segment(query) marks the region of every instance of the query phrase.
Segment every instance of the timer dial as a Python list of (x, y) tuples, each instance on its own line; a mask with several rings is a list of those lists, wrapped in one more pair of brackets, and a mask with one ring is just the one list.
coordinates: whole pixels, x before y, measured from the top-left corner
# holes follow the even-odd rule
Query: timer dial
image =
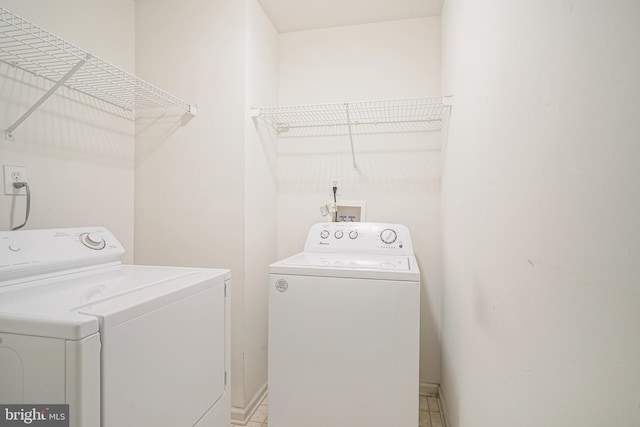
[(334, 235), (336, 239), (341, 239), (343, 236), (343, 231), (339, 230), (335, 232)]
[(395, 242), (397, 238), (397, 234), (395, 230), (391, 229), (387, 228), (389, 229), (385, 229), (381, 232), (380, 237), (383, 243), (387, 244), (391, 244)]
[(105, 249), (106, 243), (100, 235), (96, 233), (84, 233), (80, 235), (80, 240), (82, 244), (91, 249), (98, 250)]
[(350, 231), (349, 234), (350, 239), (356, 239), (358, 236), (358, 232), (354, 230), (352, 231)]
[(320, 234), (320, 236), (323, 240), (324, 239), (328, 238), (329, 234), (329, 231), (325, 230), (322, 230)]

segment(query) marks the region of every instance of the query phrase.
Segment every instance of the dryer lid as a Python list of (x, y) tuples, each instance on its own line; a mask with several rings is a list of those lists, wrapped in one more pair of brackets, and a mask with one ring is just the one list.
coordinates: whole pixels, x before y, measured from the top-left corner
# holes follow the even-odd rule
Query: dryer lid
[(93, 270), (59, 275), (55, 277), (0, 288), (0, 332), (73, 339), (79, 339), (99, 331), (99, 319), (103, 310), (129, 312), (134, 308), (138, 311), (151, 310), (160, 298), (165, 301), (182, 297), (184, 293), (194, 291), (200, 286), (210, 286), (212, 280), (223, 283), (229, 270), (167, 267), (131, 266), (123, 265)]

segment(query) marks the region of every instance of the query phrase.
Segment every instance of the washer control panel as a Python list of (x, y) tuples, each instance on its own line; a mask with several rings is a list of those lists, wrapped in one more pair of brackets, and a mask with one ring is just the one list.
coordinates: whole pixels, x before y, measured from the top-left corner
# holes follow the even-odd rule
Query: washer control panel
[(121, 257), (125, 252), (123, 247), (113, 234), (103, 227), (88, 227), (83, 228), (48, 229), (40, 230), (23, 230), (0, 232), (0, 287), (5, 285), (4, 281), (69, 269), (77, 268), (110, 262), (119, 262)]
[(351, 252), (402, 255), (413, 255), (413, 248), (409, 231), (405, 224), (379, 223), (331, 222), (314, 224), (309, 231), (305, 247), (305, 252), (324, 252), (347, 253)]

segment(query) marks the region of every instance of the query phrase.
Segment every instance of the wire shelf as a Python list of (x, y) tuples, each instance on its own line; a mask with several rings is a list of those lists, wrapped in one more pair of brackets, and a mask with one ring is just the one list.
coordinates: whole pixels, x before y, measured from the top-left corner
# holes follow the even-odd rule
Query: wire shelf
[[(51, 33), (0, 6), (0, 61), (55, 82), (63, 81), (65, 86), (113, 105), (129, 110), (163, 107), (179, 107), (193, 114), (196, 112), (196, 107), (105, 61)], [(78, 67), (66, 81), (62, 80), (73, 67)]]
[(430, 97), (426, 98), (401, 99), (325, 104), (269, 107), (261, 107), (252, 109), (252, 115), (262, 119), (280, 132), (286, 131), (290, 129), (319, 127), (371, 125), (401, 123), (428, 123), (428, 130), (439, 130), (442, 126), (443, 109), (447, 104), (442, 101), (448, 97)]
[(434, 131), (442, 129), (443, 115), (451, 106), (451, 96), (435, 97), (368, 101), (307, 105), (267, 107), (252, 108), (251, 113), (252, 117), (261, 119), (275, 129), (279, 134), (294, 129), (310, 129), (319, 128), (342, 127), (348, 132), (351, 149), (353, 168), (357, 167), (353, 138), (358, 129), (374, 127), (374, 131), (386, 131), (387, 125), (397, 125), (420, 124), (420, 130)]

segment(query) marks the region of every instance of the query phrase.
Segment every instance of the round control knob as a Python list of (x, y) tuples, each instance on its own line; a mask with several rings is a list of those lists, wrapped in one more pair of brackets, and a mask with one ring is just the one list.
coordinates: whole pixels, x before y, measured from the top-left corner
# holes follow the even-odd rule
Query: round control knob
[(104, 240), (99, 234), (95, 233), (84, 233), (80, 235), (80, 241), (87, 247), (91, 249), (97, 250), (101, 250), (106, 246), (106, 242)]
[(334, 237), (337, 239), (341, 239), (342, 238), (344, 234), (343, 235), (343, 231), (339, 230), (334, 233)]
[(382, 241), (386, 244), (391, 244), (395, 242), (397, 238), (397, 233), (392, 229), (386, 229), (381, 232), (380, 237)]
[(355, 231), (350, 231), (349, 234), (349, 238), (352, 239), (356, 239), (358, 236), (358, 232), (354, 230)]
[(323, 240), (324, 239), (328, 238), (329, 234), (329, 231), (325, 230), (322, 230), (320, 234), (320, 236)]

